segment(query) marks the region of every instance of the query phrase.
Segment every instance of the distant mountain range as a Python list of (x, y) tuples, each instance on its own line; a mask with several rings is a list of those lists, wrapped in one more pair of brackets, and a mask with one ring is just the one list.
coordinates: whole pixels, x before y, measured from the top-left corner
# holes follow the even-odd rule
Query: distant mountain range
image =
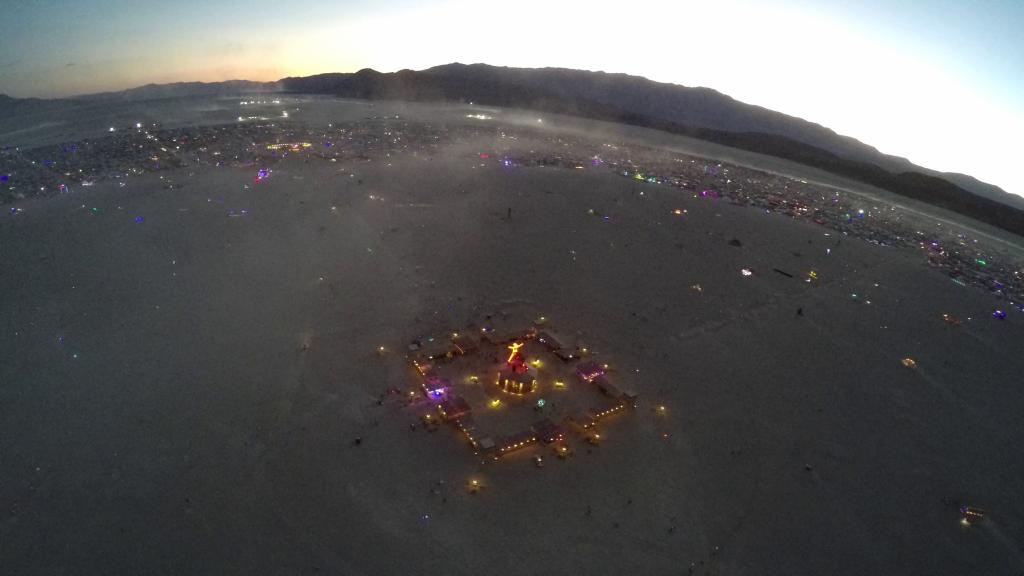
[[(423, 102), (462, 102), (552, 112), (653, 128), (795, 161), (946, 208), (1024, 235), (1024, 199), (966, 175), (933, 171), (913, 164), (906, 159), (881, 153), (877, 149), (812, 122), (741, 102), (711, 89), (661, 83), (634, 76), (554, 68), (532, 69), (498, 67), (481, 64), (450, 64), (419, 71), (406, 70), (385, 74), (367, 68), (354, 73), (336, 73), (284, 78), (276, 82), (231, 81), (211, 83), (152, 84), (128, 90), (77, 97), (86, 100), (113, 99), (135, 100), (202, 95), (230, 95), (255, 92), (281, 92), (334, 95), (347, 98), (400, 100)], [(0, 114), (12, 111), (19, 101), (0, 96)]]
[[(709, 88), (695, 88), (656, 82), (636, 76), (555, 68), (529, 69), (498, 67), (481, 64), (450, 64), (419, 71), (404, 70), (393, 73), (380, 73), (367, 68), (358, 72), (284, 78), (277, 83), (286, 91), (325, 94), (367, 99), (391, 99), (417, 101), (470, 101), (480, 104), (534, 109), (661, 128), (748, 149), (756, 142), (757, 151), (773, 155), (766, 137), (777, 136), (824, 151), (843, 160), (872, 164), (889, 173), (914, 172), (943, 179), (977, 195), (1024, 209), (1024, 199), (967, 175), (934, 171), (913, 164), (904, 158), (883, 154), (873, 147), (814, 123), (760, 107), (743, 103)], [(715, 132), (750, 133), (751, 146), (741, 145), (745, 139), (723, 135), (719, 138)]]
[(181, 82), (165, 84), (150, 84), (122, 91), (97, 93), (75, 98), (82, 100), (145, 100), (191, 96), (225, 96), (249, 93), (278, 92), (282, 90), (281, 84), (273, 82), (259, 82), (243, 80), (229, 80), (227, 81), (207, 83), (201, 82)]

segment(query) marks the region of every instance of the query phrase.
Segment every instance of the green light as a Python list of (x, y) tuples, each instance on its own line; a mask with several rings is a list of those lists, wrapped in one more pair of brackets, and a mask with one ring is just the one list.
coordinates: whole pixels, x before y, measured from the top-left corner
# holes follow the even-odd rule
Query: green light
[(538, 399), (537, 404), (538, 407), (544, 407), (545, 403), (546, 403), (544, 399), (540, 398), (542, 399)]
[(981, 259), (977, 259), (976, 261), (979, 265), (984, 266), (988, 265), (987, 264), (987, 262), (985, 260)]

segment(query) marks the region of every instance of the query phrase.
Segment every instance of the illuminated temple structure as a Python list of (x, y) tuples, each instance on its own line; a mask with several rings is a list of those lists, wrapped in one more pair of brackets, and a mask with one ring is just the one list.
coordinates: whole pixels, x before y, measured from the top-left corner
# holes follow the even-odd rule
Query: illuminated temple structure
[(519, 350), (524, 344), (518, 343), (512, 343), (508, 347), (511, 352), (508, 358), (499, 370), (495, 384), (504, 392), (517, 395), (523, 395), (531, 393), (537, 389), (536, 371), (525, 362)]

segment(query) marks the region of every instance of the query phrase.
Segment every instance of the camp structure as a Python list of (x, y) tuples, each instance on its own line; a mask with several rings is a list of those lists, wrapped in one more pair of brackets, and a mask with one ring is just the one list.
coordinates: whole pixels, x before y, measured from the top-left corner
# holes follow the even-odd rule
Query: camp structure
[(635, 408), (637, 407), (638, 395), (635, 391), (629, 390), (624, 390), (621, 395), (621, 399), (628, 407)]
[(490, 436), (486, 436), (481, 438), (480, 438), (473, 443), (475, 453), (487, 456), (495, 455), (497, 450), (495, 442)]
[(594, 361), (590, 361), (581, 364), (576, 367), (576, 375), (581, 381), (590, 382), (596, 378), (605, 374), (603, 366)]
[(590, 418), (595, 422), (601, 420), (601, 419), (621, 411), (625, 408), (625, 404), (618, 402), (611, 402), (593, 408), (587, 412), (586, 416)]
[(553, 351), (553, 354), (565, 362), (569, 362), (577, 359), (580, 357), (578, 349), (574, 348), (568, 349), (564, 348), (560, 348)]
[(567, 339), (556, 333), (548, 329), (544, 329), (537, 332), (536, 340), (543, 344), (555, 355), (562, 360), (568, 362), (579, 358), (579, 352), (576, 346), (569, 345)]
[(596, 424), (596, 420), (588, 413), (579, 412), (577, 413), (571, 414), (565, 417), (564, 422), (568, 425), (581, 431), (585, 431), (593, 428)]
[(468, 403), (463, 397), (457, 395), (453, 395), (444, 399), (438, 406), (438, 410), (442, 418), (448, 422), (456, 422), (465, 417), (468, 417), (471, 413), (471, 409)]
[(420, 349), (415, 353), (416, 357), (422, 361), (430, 361), (438, 363), (444, 363), (449, 361), (455, 356), (455, 347), (449, 340), (437, 339), (431, 338), (429, 341), (420, 343)]
[(609, 379), (605, 374), (594, 378), (590, 381), (605, 395), (614, 399), (621, 399), (622, 393)]
[(545, 444), (562, 441), (565, 439), (565, 432), (563, 428), (548, 418), (546, 418), (533, 424), (532, 428), (538, 439)]
[(615, 400), (624, 407), (628, 407), (635, 408), (638, 400), (638, 393), (631, 391), (623, 391), (612, 383), (607, 375), (606, 374), (595, 377), (592, 382), (604, 395)]
[(536, 442), (537, 438), (535, 434), (532, 430), (527, 430), (515, 434), (511, 436), (500, 439), (497, 450), (499, 454), (506, 454), (519, 449), (524, 448)]
[(428, 374), (423, 379), (421, 384), (425, 394), (429, 397), (434, 399), (439, 398), (445, 394), (451, 388), (451, 384), (449, 380), (432, 374)]

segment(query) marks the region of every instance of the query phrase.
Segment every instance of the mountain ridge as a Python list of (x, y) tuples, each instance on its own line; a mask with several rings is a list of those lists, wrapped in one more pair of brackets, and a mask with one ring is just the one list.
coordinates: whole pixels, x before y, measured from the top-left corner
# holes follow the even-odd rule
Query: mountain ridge
[(280, 91), (276, 82), (263, 82), (244, 80), (227, 80), (216, 82), (201, 82), (197, 81), (165, 83), (161, 84), (151, 83), (125, 90), (95, 93), (68, 98), (72, 100), (112, 100), (154, 99), (181, 96), (225, 95), (236, 94), (242, 92), (275, 92)]
[(650, 127), (660, 121), (695, 129), (683, 132), (698, 138), (699, 128), (730, 132), (758, 132), (782, 136), (817, 147), (851, 161), (876, 165), (891, 173), (916, 172), (947, 181), (977, 196), (990, 199), (1015, 208), (1024, 209), (1024, 199), (968, 175), (941, 172), (915, 165), (906, 158), (886, 154), (852, 137), (839, 134), (829, 128), (800, 118), (742, 102), (711, 88), (691, 87), (659, 82), (622, 73), (594, 72), (560, 68), (516, 68), (474, 64), (451, 63), (417, 72), (405, 69), (389, 74), (367, 68), (354, 73), (328, 73), (302, 77), (286, 77), (278, 81), (286, 91), (332, 94), (358, 98), (433, 101), (474, 101), (483, 104), (525, 107), (601, 119), (633, 123), (637, 115), (648, 118), (643, 124)]

